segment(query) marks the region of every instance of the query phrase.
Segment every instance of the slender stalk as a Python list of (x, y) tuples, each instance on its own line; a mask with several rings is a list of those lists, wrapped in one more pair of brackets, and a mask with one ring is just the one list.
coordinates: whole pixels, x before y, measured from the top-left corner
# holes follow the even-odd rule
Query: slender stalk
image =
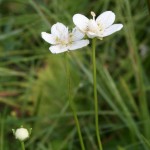
[(1, 129), (0, 136), (0, 149), (3, 150), (4, 148), (4, 115), (3, 117), (0, 113), (1, 121), (0, 128), (1, 126), (0, 131)]
[(22, 140), (21, 143), (22, 150), (25, 150), (24, 142)]
[(96, 75), (96, 63), (95, 54), (96, 40), (97, 39), (93, 38), (92, 43), (92, 53), (93, 67), (93, 82), (94, 92), (94, 96), (95, 110), (95, 121), (96, 133), (98, 144), (100, 150), (103, 150), (102, 145), (101, 138), (100, 137), (99, 126), (98, 111), (98, 106), (97, 91), (97, 87), (96, 82), (97, 84)]
[(67, 52), (65, 58), (66, 56), (66, 68), (68, 83), (68, 88), (69, 102), (71, 109), (73, 113), (74, 118), (76, 125), (77, 129), (80, 142), (80, 143), (82, 150), (85, 150), (84, 142), (83, 141), (83, 137), (82, 136), (80, 127), (79, 122), (75, 108), (75, 106), (73, 100), (71, 96), (71, 85), (70, 74), (68, 62)]

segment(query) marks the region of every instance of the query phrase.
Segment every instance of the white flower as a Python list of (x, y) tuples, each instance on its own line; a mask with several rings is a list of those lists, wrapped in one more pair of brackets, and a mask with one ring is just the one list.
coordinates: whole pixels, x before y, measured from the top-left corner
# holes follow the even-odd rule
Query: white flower
[(61, 53), (69, 50), (73, 50), (81, 48), (88, 45), (89, 44), (89, 40), (82, 40), (84, 36), (85, 35), (76, 28), (73, 29), (72, 32), (69, 32), (68, 28), (64, 25), (61, 23), (57, 23), (53, 25), (51, 29), (51, 34), (44, 32), (41, 33), (42, 38), (47, 42), (53, 45), (51, 46), (50, 46), (49, 50), (53, 53)]
[(29, 139), (29, 134), (28, 130), (22, 127), (20, 128), (19, 128), (15, 131), (13, 131), (16, 138), (17, 139), (21, 141), (23, 141), (27, 139), (28, 137)]
[(93, 19), (89, 19), (83, 15), (81, 14), (75, 14), (73, 17), (73, 21), (76, 26), (84, 33), (90, 38), (98, 37), (99, 39), (103, 39), (102, 38), (112, 34), (113, 33), (122, 29), (123, 25), (121, 24), (113, 24), (115, 20), (115, 14), (111, 11), (106, 11), (104, 12), (97, 17), (95, 21), (95, 16), (96, 16), (94, 12), (91, 12), (91, 14), (93, 17)]

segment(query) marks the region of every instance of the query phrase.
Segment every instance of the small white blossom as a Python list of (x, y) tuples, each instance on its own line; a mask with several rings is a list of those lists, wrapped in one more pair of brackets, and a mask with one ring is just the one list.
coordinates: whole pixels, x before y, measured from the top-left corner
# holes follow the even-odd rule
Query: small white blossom
[(51, 46), (50, 46), (49, 50), (53, 53), (61, 53), (69, 50), (73, 50), (81, 48), (88, 45), (89, 44), (89, 40), (83, 40), (84, 34), (77, 29), (78, 28), (73, 28), (72, 32), (69, 32), (68, 28), (64, 25), (61, 23), (57, 23), (53, 25), (51, 29), (51, 34), (44, 32), (41, 33), (42, 38), (47, 42), (53, 45)]
[(16, 132), (13, 128), (13, 132), (16, 138), (17, 139), (21, 141), (23, 141), (27, 139), (28, 137), (29, 139), (29, 131), (25, 128), (21, 127), (21, 128), (16, 129)]
[(121, 30), (123, 26), (122, 24), (113, 24), (115, 20), (115, 14), (111, 11), (106, 11), (101, 14), (95, 19), (95, 15), (96, 16), (94, 12), (91, 12), (91, 14), (93, 17), (93, 19), (89, 19), (83, 15), (81, 14), (75, 14), (73, 17), (73, 21), (76, 26), (84, 33), (90, 38), (92, 38), (96, 37), (100, 39), (102, 39), (104, 37), (108, 36), (117, 31)]

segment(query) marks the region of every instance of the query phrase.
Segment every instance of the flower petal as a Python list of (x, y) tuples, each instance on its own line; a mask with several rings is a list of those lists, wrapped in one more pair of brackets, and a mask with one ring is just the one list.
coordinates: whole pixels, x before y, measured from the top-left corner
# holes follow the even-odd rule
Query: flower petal
[(45, 33), (47, 32), (42, 32), (41, 35), (43, 39), (47, 42), (51, 44), (56, 44), (56, 41), (55, 38), (56, 40), (55, 36), (54, 36), (51, 34)]
[(115, 14), (111, 11), (106, 11), (104, 12), (98, 16), (96, 20), (97, 24), (99, 24), (103, 26), (105, 28), (109, 27), (110, 26), (114, 23), (115, 19)]
[(56, 46), (51, 46), (49, 49), (51, 52), (56, 54), (64, 52), (68, 50), (68, 47), (65, 45), (54, 45)]
[(68, 29), (64, 24), (57, 22), (59, 23), (54, 24), (51, 28), (51, 33), (59, 38), (61, 38), (62, 34), (64, 37), (66, 35), (67, 37), (68, 33)]
[(86, 30), (88, 26), (89, 19), (83, 15), (81, 14), (75, 14), (73, 17), (73, 21), (76, 26), (83, 32), (86, 32)]
[(72, 41), (76, 41), (81, 40), (84, 36), (85, 34), (80, 31), (76, 26), (74, 29), (73, 27), (73, 30), (71, 34), (72, 36)]
[(89, 31), (88, 33), (87, 31), (87, 35), (89, 38), (93, 38), (98, 36), (98, 34), (94, 33)]
[(89, 44), (89, 40), (79, 40), (81, 41), (76, 41), (69, 45), (69, 50), (74, 50), (87, 46)]
[(88, 30), (87, 33), (86, 33), (89, 38), (93, 38), (99, 35), (99, 28), (95, 20), (90, 19), (88, 26)]
[(111, 26), (104, 31), (103, 37), (105, 37), (114, 33), (115, 32), (116, 32), (122, 29), (123, 25), (121, 24), (115, 24)]
[(95, 32), (99, 31), (99, 28), (95, 20), (90, 19), (88, 26), (88, 31), (95, 31)]

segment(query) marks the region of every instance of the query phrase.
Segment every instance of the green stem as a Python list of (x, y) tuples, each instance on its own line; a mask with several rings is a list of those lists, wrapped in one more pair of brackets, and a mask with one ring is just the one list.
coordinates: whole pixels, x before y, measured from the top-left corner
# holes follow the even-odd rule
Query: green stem
[(83, 137), (82, 136), (80, 127), (79, 122), (75, 108), (73, 100), (71, 96), (71, 85), (70, 74), (68, 62), (67, 57), (67, 52), (65, 58), (66, 56), (66, 68), (68, 83), (68, 90), (69, 98), (69, 102), (71, 109), (72, 110), (76, 125), (77, 129), (80, 142), (82, 150), (85, 150), (84, 142), (83, 141)]
[(22, 150), (25, 150), (24, 142), (22, 140), (21, 143)]
[(93, 78), (94, 92), (94, 96), (95, 110), (95, 120), (96, 134), (99, 147), (100, 150), (103, 150), (102, 145), (102, 144), (99, 131), (99, 127), (98, 112), (98, 106), (97, 91), (97, 87), (96, 82), (97, 84), (96, 77), (96, 63), (95, 54), (96, 40), (97, 39), (93, 38), (92, 43), (92, 50), (93, 54), (92, 52), (93, 67)]
[(0, 123), (1, 127), (0, 138), (0, 149), (3, 150), (4, 149), (3, 145), (4, 147), (3, 143), (4, 145), (4, 115), (3, 117), (0, 113), (1, 121), (1, 125)]

